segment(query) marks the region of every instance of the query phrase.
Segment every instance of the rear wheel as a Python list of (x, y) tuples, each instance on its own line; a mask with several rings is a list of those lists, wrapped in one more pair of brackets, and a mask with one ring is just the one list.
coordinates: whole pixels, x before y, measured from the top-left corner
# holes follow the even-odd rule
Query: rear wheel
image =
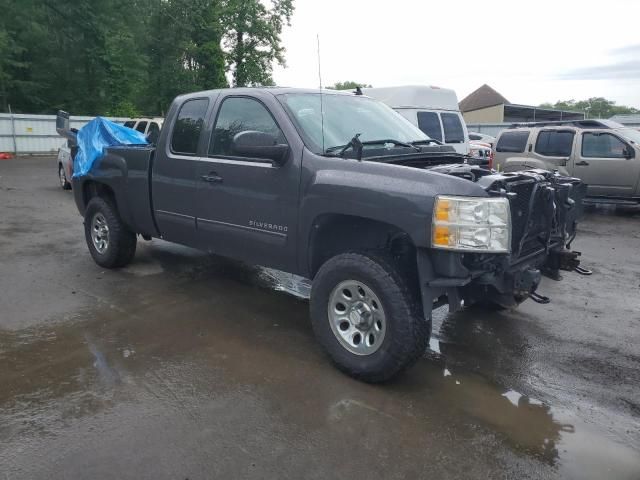
[(58, 174), (59, 176), (59, 181), (62, 189), (65, 190), (69, 190), (71, 189), (71, 185), (69, 181), (67, 180), (65, 171), (62, 164), (59, 164)]
[(425, 351), (430, 338), (431, 322), (423, 318), (420, 305), (415, 293), (389, 256), (367, 253), (343, 253), (330, 259), (321, 267), (313, 282), (310, 306), (312, 326), (320, 343), (339, 369), (356, 378), (369, 382), (380, 382), (390, 379), (414, 363)]
[(99, 265), (106, 268), (116, 268), (126, 266), (134, 258), (137, 240), (136, 235), (122, 222), (116, 208), (111, 201), (98, 197), (93, 197), (86, 208), (84, 225), (86, 241), (94, 261)]

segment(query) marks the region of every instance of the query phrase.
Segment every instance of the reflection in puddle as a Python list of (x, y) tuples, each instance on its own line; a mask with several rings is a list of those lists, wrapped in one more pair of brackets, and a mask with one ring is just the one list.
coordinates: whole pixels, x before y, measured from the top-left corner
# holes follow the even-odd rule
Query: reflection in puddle
[[(442, 457), (458, 455), (456, 462), (468, 465), (492, 459), (476, 459), (473, 455), (499, 457), (505, 449), (545, 467), (585, 478), (630, 478), (640, 470), (634, 449), (620, 445), (604, 431), (546, 403), (485, 378), (516, 363), (526, 371), (524, 356), (501, 356), (500, 364), (474, 369), (459, 360), (471, 355), (455, 328), (471, 330), (474, 325), (450, 326), (456, 320), (441, 311), (428, 356), (402, 378), (386, 385), (372, 386), (354, 381), (335, 371), (321, 354), (309, 328), (306, 304), (271, 292), (266, 287), (304, 298), (309, 293), (309, 282), (276, 271), (196, 258), (192, 271), (175, 268), (171, 260), (162, 266), (163, 275), (131, 275), (125, 290), (115, 292), (109, 303), (99, 303), (92, 309), (75, 313), (76, 321), (14, 332), (0, 332), (0, 438), (12, 438), (20, 451), (0, 448), (0, 463), (11, 461), (15, 468), (31, 447), (38, 456), (48, 434), (59, 435), (78, 424), (89, 422), (91, 432), (104, 417), (110, 422), (108, 432), (126, 429), (140, 416), (152, 420), (141, 435), (152, 439), (157, 433), (155, 425), (167, 417), (178, 419), (166, 429), (173, 446), (227, 418), (234, 420), (220, 432), (242, 428), (250, 417), (257, 423), (248, 430), (260, 432), (285, 451), (315, 435), (331, 447), (343, 445), (376, 446), (391, 457), (423, 461), (441, 447)], [(225, 405), (224, 412), (214, 408), (218, 401)], [(320, 439), (307, 445), (314, 452)], [(581, 467), (580, 463), (593, 465), (590, 471)], [(485, 331), (488, 343), (497, 341)], [(172, 274), (178, 279), (167, 286)]]

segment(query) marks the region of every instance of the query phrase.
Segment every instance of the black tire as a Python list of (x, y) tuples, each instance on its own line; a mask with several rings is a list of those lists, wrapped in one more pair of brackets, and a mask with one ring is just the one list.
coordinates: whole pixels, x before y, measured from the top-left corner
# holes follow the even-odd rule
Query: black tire
[[(335, 364), (340, 370), (357, 379), (372, 383), (382, 382), (390, 379), (416, 362), (425, 352), (428, 345), (431, 332), (431, 319), (425, 319), (422, 313), (421, 304), (415, 291), (388, 255), (366, 252), (368, 253), (346, 253), (335, 256), (322, 265), (313, 282), (310, 304), (310, 313), (313, 330), (319, 342)], [(329, 313), (329, 303), (332, 292), (341, 282), (353, 280), (364, 284), (380, 299), (386, 320), (386, 332), (377, 350), (368, 355), (357, 355), (348, 350), (341, 342), (331, 327)]]
[(65, 171), (62, 164), (59, 164), (58, 174), (59, 176), (59, 182), (63, 190), (69, 190), (72, 188), (71, 183), (67, 180)]
[[(105, 268), (119, 268), (128, 265), (135, 255), (137, 240), (136, 234), (130, 230), (122, 221), (112, 201), (99, 197), (95, 197), (90, 200), (86, 210), (84, 220), (85, 238), (91, 255), (96, 263)], [(95, 219), (99, 219), (108, 226), (107, 241), (106, 246), (103, 251), (99, 251), (92, 237), (93, 233), (92, 223)]]

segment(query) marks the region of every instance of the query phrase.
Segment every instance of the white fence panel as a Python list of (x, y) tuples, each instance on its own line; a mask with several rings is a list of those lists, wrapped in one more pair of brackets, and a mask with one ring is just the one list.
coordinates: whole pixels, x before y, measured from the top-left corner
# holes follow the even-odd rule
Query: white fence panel
[[(56, 133), (56, 115), (6, 114), (0, 113), (0, 152), (10, 152), (16, 154), (55, 154), (65, 140)], [(83, 116), (72, 116), (70, 123), (71, 127), (79, 129), (95, 117)], [(118, 123), (124, 123), (128, 118), (117, 117), (109, 119)]]

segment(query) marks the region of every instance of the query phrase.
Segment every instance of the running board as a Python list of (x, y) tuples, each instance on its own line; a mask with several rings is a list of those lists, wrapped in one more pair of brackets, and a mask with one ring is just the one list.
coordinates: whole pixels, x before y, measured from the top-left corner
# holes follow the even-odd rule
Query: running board
[(587, 197), (582, 200), (583, 205), (605, 205), (628, 206), (639, 206), (640, 202), (637, 200), (631, 200), (616, 198), (605, 198), (591, 197)]

